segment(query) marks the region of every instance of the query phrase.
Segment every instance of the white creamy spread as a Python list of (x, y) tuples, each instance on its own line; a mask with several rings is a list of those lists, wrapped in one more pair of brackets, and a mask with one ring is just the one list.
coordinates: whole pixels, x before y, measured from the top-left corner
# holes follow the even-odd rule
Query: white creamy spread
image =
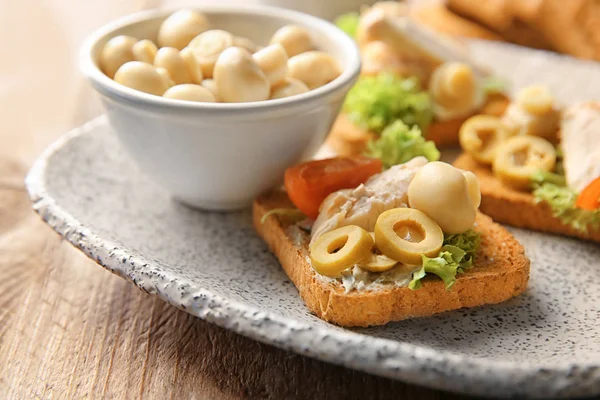
[(408, 266), (400, 264), (388, 271), (376, 273), (365, 270), (357, 266), (353, 267), (342, 274), (342, 285), (347, 293), (354, 289), (368, 291), (375, 291), (385, 289), (392, 287), (406, 287), (412, 279), (413, 272), (421, 268), (421, 266)]
[(579, 192), (595, 179), (600, 177), (600, 102), (586, 102), (573, 105), (565, 111), (561, 124), (561, 145), (563, 152), (563, 163), (567, 184), (571, 188)]
[[(351, 290), (364, 291), (375, 291), (388, 289), (394, 287), (407, 287), (411, 280), (413, 272), (422, 267), (418, 266), (409, 266), (399, 265), (387, 271), (374, 273), (363, 269), (358, 266), (354, 266), (344, 271), (340, 277), (336, 278), (332, 278), (319, 274), (315, 275), (322, 281), (328, 283), (336, 283), (341, 285), (348, 294)], [(310, 262), (310, 258), (307, 256), (307, 262)]]

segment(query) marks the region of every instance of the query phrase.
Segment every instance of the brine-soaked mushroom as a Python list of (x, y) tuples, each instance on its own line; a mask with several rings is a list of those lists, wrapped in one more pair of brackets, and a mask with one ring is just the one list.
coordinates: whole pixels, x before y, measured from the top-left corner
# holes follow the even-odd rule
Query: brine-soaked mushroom
[(290, 58), (288, 62), (288, 76), (301, 81), (306, 84), (309, 89), (312, 90), (331, 82), (341, 74), (340, 68), (336, 60), (328, 54), (320, 51), (308, 51)]
[(433, 219), (421, 211), (410, 208), (396, 208), (384, 212), (380, 214), (375, 225), (375, 243), (378, 249), (385, 255), (395, 260), (406, 264), (417, 265), (422, 262), (421, 257), (423, 255), (430, 257), (436, 256), (443, 244), (444, 236), (441, 228)]
[(193, 53), (201, 67), (204, 78), (213, 78), (213, 69), (218, 58), (222, 52), (233, 45), (233, 35), (227, 31), (216, 29), (206, 31), (192, 39), (188, 46), (193, 52)]
[(481, 192), (478, 180), (474, 173), (470, 171), (462, 171), (463, 175), (466, 180), (467, 184), (468, 193), (472, 203), (475, 209), (479, 208), (481, 201)]
[(257, 64), (264, 73), (269, 81), (271, 85), (276, 85), (284, 80), (288, 71), (288, 57), (285, 50), (281, 44), (277, 43), (266, 47), (253, 54), (253, 58)]
[(99, 57), (99, 65), (101, 70), (109, 77), (113, 79), (117, 70), (126, 63), (135, 60), (133, 52), (133, 46), (137, 43), (137, 39), (133, 37), (124, 35), (120, 35), (109, 40), (104, 46)]
[(453, 62), (445, 63), (434, 70), (431, 77), (429, 85), (429, 90), (433, 103), (433, 111), (436, 119), (443, 121), (467, 116), (472, 114), (483, 104), (483, 92), (472, 68), (468, 64)]
[(249, 38), (238, 36), (234, 36), (233, 38), (232, 45), (236, 47), (240, 47), (245, 49), (251, 53), (254, 53), (260, 50), (261, 48), (251, 40)]
[(163, 47), (158, 50), (153, 64), (157, 67), (165, 68), (168, 72), (172, 80), (178, 85), (192, 82), (192, 80), (187, 65), (176, 48), (170, 47)]
[(221, 101), (218, 95), (217, 88), (214, 80), (212, 79), (203, 79), (200, 85), (211, 91), (217, 102)]
[(194, 84), (183, 84), (170, 87), (162, 96), (166, 98), (182, 100), (198, 102), (214, 102), (216, 101), (213, 95), (209, 90), (204, 87), (200, 85)]
[(161, 76), (169, 88), (175, 85), (175, 83), (172, 79), (168, 71), (164, 68), (160, 67), (156, 67), (156, 69), (157, 73)]
[(116, 82), (128, 87), (134, 89), (147, 93), (162, 96), (169, 87), (169, 83), (161, 73), (159, 73), (155, 67), (147, 63), (136, 61), (132, 61), (122, 65), (117, 71), (114, 79)]
[(132, 50), (134, 57), (135, 61), (145, 62), (149, 64), (153, 64), (156, 55), (158, 50), (157, 46), (150, 40), (146, 39), (138, 41), (133, 47)]
[(421, 211), (429, 216), (440, 226), (444, 233), (455, 234), (464, 232), (473, 226), (475, 220), (478, 198), (470, 191), (480, 191), (476, 180), (470, 184), (474, 187), (469, 187), (468, 179), (463, 172), (449, 164), (441, 162), (431, 162), (422, 167), (415, 175), (408, 188), (408, 197), (410, 206)]
[(548, 172), (554, 169), (556, 162), (556, 152), (554, 146), (549, 142), (543, 138), (532, 136), (516, 136), (507, 140), (498, 147), (493, 165), (493, 170), (496, 177), (506, 185), (519, 190), (526, 190), (530, 188), (531, 182), (531, 177), (539, 170)]
[(200, 84), (203, 80), (203, 75), (201, 67), (194, 55), (192, 50), (188, 47), (187, 47), (180, 51), (180, 55), (184, 62), (186, 66), (191, 79), (191, 83)]
[(491, 165), (494, 161), (497, 150), (500, 144), (510, 136), (510, 132), (506, 128), (498, 117), (486, 115), (477, 115), (470, 118), (464, 122), (459, 131), (459, 140), (461, 147), (477, 161), (484, 164)]
[(275, 32), (270, 41), (269, 44), (273, 44), (278, 43), (282, 45), (286, 51), (289, 58), (308, 51), (313, 50), (314, 46), (309, 32), (304, 28), (294, 25), (286, 25)]
[(366, 258), (370, 253), (374, 243), (373, 239), (365, 229), (355, 225), (348, 225), (323, 234), (316, 239), (309, 249), (313, 268), (319, 273), (326, 276), (333, 277), (339, 276), (341, 272)]
[(250, 53), (241, 48), (235, 47), (231, 47), (223, 51), (217, 60), (214, 69), (214, 78), (219, 98), (225, 102), (246, 102), (268, 100), (270, 92), (270, 85), (268, 79), (253, 59)]
[(278, 99), (292, 96), (307, 92), (309, 91), (308, 87), (302, 82), (296, 79), (290, 78), (285, 78), (284, 82), (281, 82), (276, 86), (272, 88), (270, 99)]
[(158, 42), (161, 47), (173, 47), (180, 50), (187, 46), (193, 38), (210, 29), (210, 24), (207, 18), (201, 13), (191, 10), (184, 9), (171, 14), (168, 18), (164, 20), (159, 29), (158, 36)]

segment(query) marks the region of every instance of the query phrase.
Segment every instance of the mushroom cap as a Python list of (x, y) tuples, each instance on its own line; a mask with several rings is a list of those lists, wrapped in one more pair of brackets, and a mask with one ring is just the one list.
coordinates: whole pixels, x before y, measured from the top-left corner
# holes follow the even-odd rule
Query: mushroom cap
[(100, 69), (109, 77), (113, 79), (117, 70), (124, 64), (131, 61), (134, 61), (133, 46), (137, 43), (137, 39), (133, 37), (125, 35), (120, 35), (110, 39), (104, 46), (100, 54), (99, 61)]
[(301, 27), (294, 25), (285, 25), (276, 31), (273, 35), (269, 43), (270, 44), (280, 43), (286, 51), (288, 57), (292, 57), (301, 53), (312, 50), (314, 47), (311, 36), (307, 30)]
[(256, 63), (249, 52), (244, 49), (236, 47), (230, 47), (221, 53), (215, 64), (214, 71), (214, 78), (219, 98), (225, 102), (247, 102), (268, 100), (270, 92), (270, 85), (268, 79)]
[(305, 83), (310, 90), (317, 88), (326, 84), (338, 77), (341, 73), (340, 67), (335, 59), (330, 55), (321, 51), (308, 51), (290, 58), (288, 62), (288, 76), (292, 78), (297, 79)]
[(209, 90), (204, 87), (200, 85), (194, 84), (180, 84), (182, 85), (177, 85), (170, 88), (164, 93), (163, 97), (167, 98), (190, 101), (201, 102), (214, 102), (216, 101), (214, 96)]
[(168, 71), (171, 78), (177, 85), (191, 82), (191, 77), (186, 63), (181, 56), (178, 49), (171, 47), (161, 47), (158, 51), (155, 57), (154, 64), (155, 66), (164, 68)]
[(276, 85), (284, 80), (288, 71), (288, 57), (286, 52), (282, 45), (277, 43), (268, 46), (254, 53), (252, 57), (260, 68), (265, 74), (271, 85)]
[(285, 80), (275, 87), (272, 90), (270, 99), (278, 99), (292, 96), (304, 93), (309, 91), (308, 87), (302, 82), (298, 80), (291, 78), (286, 78)]
[(171, 14), (168, 18), (164, 20), (159, 29), (158, 36), (158, 42), (161, 47), (173, 47), (180, 50), (189, 44), (192, 39), (210, 28), (210, 23), (204, 14), (192, 10), (184, 9)]
[(445, 233), (452, 234), (462, 233), (472, 227), (476, 216), (476, 209), (471, 198), (467, 181), (461, 170), (442, 162), (431, 162), (422, 167), (415, 175), (408, 188), (408, 195), (410, 207), (420, 210), (436, 221)]
[(119, 83), (130, 88), (138, 90), (147, 93), (162, 96), (169, 86), (169, 84), (165, 78), (160, 74), (154, 66), (143, 62), (135, 61), (124, 63), (117, 71), (114, 80)]

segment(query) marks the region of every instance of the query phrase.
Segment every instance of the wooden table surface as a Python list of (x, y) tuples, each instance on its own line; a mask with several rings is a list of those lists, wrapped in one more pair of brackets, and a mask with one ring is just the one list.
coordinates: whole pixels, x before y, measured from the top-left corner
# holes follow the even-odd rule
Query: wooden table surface
[(87, 34), (111, 19), (144, 8), (161, 6), (160, 2), (136, 0), (29, 0), (0, 2), (0, 35), (4, 38), (0, 68), (0, 109), (2, 125), (0, 137), (0, 397), (12, 399), (126, 398), (171, 399), (300, 398), (389, 398), (456, 399), (460, 396), (429, 390), (323, 363), (247, 339), (184, 313), (145, 293), (90, 261), (46, 226), (31, 209), (22, 180), (35, 157), (59, 135), (100, 113), (97, 99), (77, 71), (77, 50)]

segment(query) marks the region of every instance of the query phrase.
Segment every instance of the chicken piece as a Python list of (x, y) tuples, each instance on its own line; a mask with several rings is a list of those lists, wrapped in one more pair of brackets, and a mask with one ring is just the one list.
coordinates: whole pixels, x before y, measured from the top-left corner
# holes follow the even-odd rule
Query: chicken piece
[(390, 72), (402, 76), (410, 77), (411, 76), (417, 76), (421, 82), (427, 82), (432, 71), (428, 63), (418, 59), (411, 59), (402, 55), (386, 43), (379, 41), (372, 41), (365, 44), (361, 47), (362, 65), (361, 74), (374, 76), (384, 72)]
[(453, 61), (466, 63), (470, 65), (478, 76), (486, 76), (489, 72), (476, 64), (470, 57), (466, 48), (458, 41), (450, 37), (432, 31), (414, 21), (409, 17), (389, 17), (381, 9), (374, 9), (361, 16), (357, 30), (357, 41), (362, 48), (369, 42), (378, 41), (385, 43), (404, 59), (422, 62), (431, 71), (444, 62)]
[(600, 176), (600, 102), (584, 102), (572, 106), (565, 110), (561, 124), (561, 146), (563, 154), (563, 165), (566, 177), (567, 185), (578, 192), (582, 191), (587, 185)]
[(416, 157), (409, 162), (395, 166), (379, 174), (373, 176), (365, 183), (354, 189), (345, 189), (330, 194), (321, 205), (319, 215), (313, 225), (311, 243), (319, 236), (340, 227), (350, 225), (357, 225), (372, 233), (375, 223), (381, 213), (390, 209), (408, 206), (408, 187), (417, 171), (429, 161), (424, 157)]

